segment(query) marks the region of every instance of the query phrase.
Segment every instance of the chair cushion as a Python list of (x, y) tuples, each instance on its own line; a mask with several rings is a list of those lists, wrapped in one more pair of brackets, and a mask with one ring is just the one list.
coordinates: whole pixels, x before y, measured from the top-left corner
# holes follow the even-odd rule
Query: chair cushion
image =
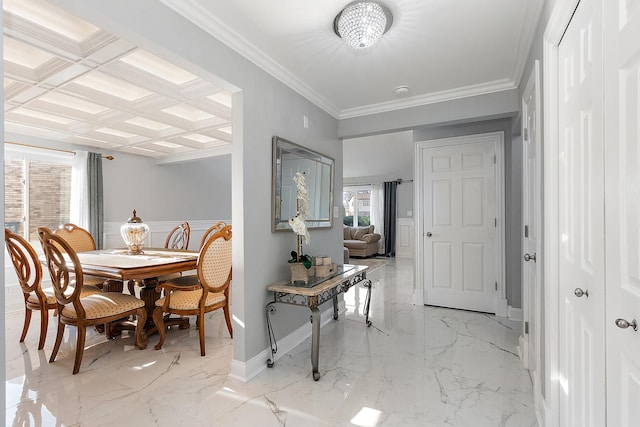
[(97, 277), (99, 276), (84, 275), (83, 278), (83, 284), (84, 286), (91, 285), (101, 285), (105, 282), (105, 278)]
[[(55, 296), (53, 288), (44, 288), (42, 289), (46, 296), (46, 300), (47, 304), (55, 304), (56, 302)], [(35, 304), (38, 304), (39, 302), (37, 297), (34, 293), (30, 293), (28, 298), (28, 302)]]
[[(85, 311), (86, 319), (94, 319), (122, 314), (138, 308), (144, 307), (144, 302), (136, 297), (130, 295), (113, 292), (104, 292), (85, 297), (81, 299), (81, 303)], [(63, 309), (61, 315), (68, 318), (75, 319), (78, 317), (72, 304), (67, 304)]]
[[(97, 294), (102, 292), (98, 287), (91, 285), (84, 285), (81, 292), (80, 297), (83, 298), (90, 295)], [(42, 288), (47, 297), (47, 304), (56, 304), (55, 294), (53, 288)], [(35, 294), (30, 294), (28, 300), (31, 303), (38, 304), (38, 300)]]
[[(177, 310), (193, 310), (198, 309), (200, 300), (202, 293), (202, 289), (191, 291), (174, 291), (171, 295), (169, 308)], [(208, 292), (205, 307), (212, 306), (224, 302), (226, 298), (224, 293), (216, 293)], [(156, 301), (155, 305), (159, 307), (163, 306), (166, 297), (163, 297)]]

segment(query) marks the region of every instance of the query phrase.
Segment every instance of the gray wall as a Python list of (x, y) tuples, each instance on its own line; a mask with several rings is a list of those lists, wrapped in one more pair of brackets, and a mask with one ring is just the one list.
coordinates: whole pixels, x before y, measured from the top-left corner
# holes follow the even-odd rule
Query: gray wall
[(231, 155), (227, 155), (174, 164), (156, 165), (155, 160), (121, 153), (114, 153), (115, 161), (103, 161), (105, 212), (105, 221), (122, 222), (131, 216), (131, 209), (136, 208), (139, 216), (145, 221), (161, 221), (190, 219), (194, 220), (227, 219), (232, 218), (231, 205)]
[(436, 125), (436, 126), (451, 125), (476, 121), (480, 119), (487, 120), (514, 116), (514, 112), (519, 111), (520, 100), (517, 89), (513, 89), (499, 92), (456, 99), (388, 112), (380, 113), (340, 120), (339, 125), (339, 136), (342, 138), (357, 137), (395, 131), (417, 129), (423, 126)]
[(145, 221), (181, 221), (185, 219), (200, 220), (231, 219), (231, 156), (227, 155), (173, 164), (164, 164), (158, 165), (154, 159), (130, 154), (68, 144), (31, 136), (7, 133), (5, 139), (13, 142), (29, 144), (42, 147), (70, 150), (83, 150), (115, 156), (114, 160), (103, 160), (103, 186), (105, 210), (104, 217), (105, 222), (124, 222), (131, 216), (132, 210), (136, 209), (139, 216)]
[[(224, 87), (234, 92), (232, 169), (232, 215), (234, 238), (234, 280), (232, 292), (232, 310), (234, 318), (234, 360), (245, 363), (268, 347), (263, 306), (272, 298), (266, 290), (266, 286), (289, 275), (287, 261), (289, 252), (296, 246), (293, 233), (271, 233), (271, 137), (277, 135), (320, 152), (336, 159), (335, 188), (342, 188), (342, 158), (341, 145), (337, 137), (337, 120), (220, 42), (155, 0), (140, 0), (133, 2), (122, 0), (109, 1), (89, 0), (79, 2), (72, 0), (54, 0), (53, 2), (99, 26), (153, 53), (178, 64), (203, 77), (216, 76), (229, 83)], [(311, 254), (322, 253), (337, 259), (342, 258), (342, 233), (339, 227), (311, 232), (311, 246), (304, 249)], [(308, 322), (308, 311), (286, 306), (279, 309), (274, 319), (278, 336), (282, 337)], [(309, 129), (303, 127), (302, 114), (309, 118)]]
[(506, 267), (506, 294), (509, 306), (516, 308), (521, 308), (522, 291), (521, 286), (521, 263), (520, 259), (521, 243), (520, 223), (522, 202), (521, 192), (522, 182), (522, 146), (519, 138), (514, 139), (512, 135), (512, 119), (502, 119), (448, 126), (435, 126), (423, 127), (414, 131), (415, 142), (466, 135), (470, 135), (490, 132), (503, 131), (505, 136), (505, 223)]

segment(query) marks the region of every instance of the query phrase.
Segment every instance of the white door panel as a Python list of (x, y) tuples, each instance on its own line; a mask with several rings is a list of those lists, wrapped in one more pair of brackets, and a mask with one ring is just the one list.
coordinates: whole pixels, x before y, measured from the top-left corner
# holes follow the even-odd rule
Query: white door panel
[(495, 312), (497, 292), (495, 288), (496, 278), (496, 193), (494, 160), (495, 150), (495, 141), (478, 142), (437, 147), (422, 150), (424, 205), (422, 211), (425, 236), (423, 240), (425, 299), (426, 304), (490, 312)]
[(539, 387), (541, 375), (539, 368), (541, 332), (539, 325), (541, 318), (541, 299), (540, 286), (538, 280), (538, 268), (542, 261), (539, 248), (538, 231), (538, 224), (540, 216), (540, 197), (539, 172), (540, 164), (538, 160), (539, 134), (539, 93), (540, 87), (539, 64), (537, 60), (524, 92), (522, 101), (523, 127), (522, 131), (523, 145), (523, 216), (522, 220), (523, 246), (522, 255), (523, 312), (525, 323), (523, 334), (523, 364), (529, 371), (535, 387)]
[[(604, 306), (604, 208), (603, 185), (604, 179), (602, 47), (600, 2), (596, 0), (582, 0), (579, 5), (559, 46), (559, 162), (559, 236), (560, 356), (559, 372), (565, 382), (560, 394), (560, 424), (564, 426), (605, 426), (605, 403)], [(580, 290), (584, 292), (580, 298)]]
[(607, 240), (606, 249), (606, 315), (607, 355), (607, 425), (624, 427), (637, 426), (640, 420), (640, 333), (630, 327), (623, 329), (616, 326), (616, 319), (623, 319), (630, 323), (634, 320), (640, 321), (640, 132), (638, 125), (640, 117), (640, 1), (605, 1), (604, 8), (606, 29), (605, 50), (606, 104), (607, 118), (605, 131), (606, 141), (606, 189), (605, 194)]

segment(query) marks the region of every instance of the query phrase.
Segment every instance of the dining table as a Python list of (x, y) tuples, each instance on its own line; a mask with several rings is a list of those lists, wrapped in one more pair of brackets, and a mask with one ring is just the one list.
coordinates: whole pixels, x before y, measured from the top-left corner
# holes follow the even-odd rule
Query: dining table
[[(127, 249), (104, 249), (77, 253), (83, 274), (105, 278), (104, 291), (122, 291), (125, 282), (133, 282), (140, 287), (140, 299), (144, 300), (147, 319), (144, 330), (147, 337), (156, 330), (152, 317), (156, 302), (160, 297), (160, 290), (156, 288), (159, 283), (158, 278), (173, 273), (180, 273), (195, 269), (199, 252), (195, 251), (158, 248), (148, 248), (137, 254), (130, 254)], [(169, 318), (165, 320), (165, 326), (177, 325), (181, 328), (189, 328), (189, 317), (180, 318)], [(108, 334), (118, 334), (120, 330), (133, 328), (136, 324), (126, 321), (114, 323)]]

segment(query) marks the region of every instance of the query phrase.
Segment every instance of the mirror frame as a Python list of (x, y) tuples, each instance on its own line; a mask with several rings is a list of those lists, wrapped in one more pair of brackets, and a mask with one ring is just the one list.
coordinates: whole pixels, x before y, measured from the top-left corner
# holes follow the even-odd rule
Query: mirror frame
[(329, 177), (330, 181), (329, 186), (329, 207), (326, 218), (311, 218), (307, 219), (306, 224), (308, 229), (326, 228), (331, 228), (333, 216), (334, 178), (334, 167), (335, 163), (334, 159), (312, 150), (277, 136), (272, 137), (272, 231), (290, 231), (291, 227), (288, 222), (289, 218), (281, 218), (281, 204), (275, 201), (282, 198), (282, 155), (283, 151), (290, 152), (294, 152), (302, 157), (310, 160), (330, 167)]

